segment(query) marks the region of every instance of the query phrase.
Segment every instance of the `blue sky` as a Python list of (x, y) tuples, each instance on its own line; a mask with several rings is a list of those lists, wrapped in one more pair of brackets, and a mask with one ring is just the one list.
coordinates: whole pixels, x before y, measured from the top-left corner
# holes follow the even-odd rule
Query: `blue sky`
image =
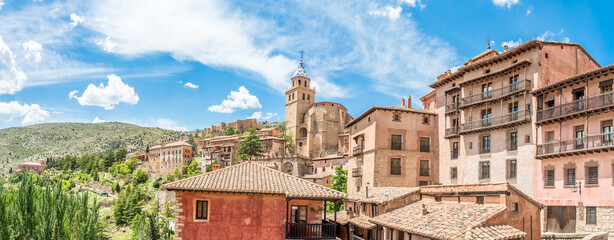
[(614, 48), (608, 47), (607, 42), (614, 42), (612, 13), (613, 1), (558, 1), (486, 0), (450, 1), (410, 0), (376, 1), (210, 1), (116, 0), (100, 1), (0, 0), (0, 128), (47, 122), (74, 122), (119, 121), (178, 130), (201, 129), (220, 122), (255, 117), (262, 121), (284, 121), (284, 90), (297, 66), (301, 49), (305, 49), (305, 65), (317, 92), (315, 100), (340, 102), (347, 107), (351, 115), (356, 116), (372, 105), (398, 105), (402, 96), (412, 95), (414, 107), (420, 107), (419, 97), (431, 91), (428, 84), (447, 69), (462, 65), (465, 60), (485, 50), (487, 39), (491, 38), (493, 48), (501, 51), (504, 43), (514, 46), (534, 38), (579, 43), (603, 65), (614, 63)]

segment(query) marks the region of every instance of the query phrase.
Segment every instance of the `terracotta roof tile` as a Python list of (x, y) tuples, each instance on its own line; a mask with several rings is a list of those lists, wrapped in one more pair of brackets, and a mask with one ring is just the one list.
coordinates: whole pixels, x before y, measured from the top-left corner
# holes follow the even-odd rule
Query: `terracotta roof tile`
[(359, 215), (347, 220), (348, 222), (363, 229), (372, 229), (376, 227), (377, 225), (371, 222), (370, 223), (371, 218), (367, 216), (363, 215)]
[(174, 190), (217, 192), (242, 193), (275, 194), (282, 194), (289, 198), (316, 199), (328, 200), (343, 199), (347, 196), (346, 194), (290, 175), (270, 168), (249, 162), (246, 162), (218, 170), (182, 180), (162, 185), (161, 189)]
[(532, 94), (538, 94), (552, 89), (556, 89), (565, 85), (573, 82), (579, 80), (590, 77), (594, 77), (595, 75), (608, 74), (614, 71), (614, 64), (605, 66), (589, 71), (574, 75), (556, 82), (554, 82), (531, 91)]
[[(467, 231), (482, 224), (501, 213), (506, 209), (505, 205), (495, 204), (489, 204), (481, 205), (472, 203), (438, 202), (418, 201), (413, 203), (392, 211), (373, 218), (370, 221), (376, 224), (425, 237), (440, 239), (458, 239), (465, 236)], [(427, 209), (427, 214), (423, 214), (423, 207)]]
[(478, 227), (474, 228), (467, 232), (464, 237), (458, 239), (485, 240), (500, 240), (515, 239), (519, 239), (525, 237), (526, 233), (508, 225), (496, 225), (498, 226)]
[(366, 192), (365, 190), (357, 192), (358, 193), (348, 195), (348, 200), (363, 203), (369, 203), (382, 204), (388, 202), (411, 195), (420, 191), (420, 187), (412, 187), (414, 188), (406, 187), (375, 187), (368, 189), (369, 197), (366, 197)]
[[(348, 222), (348, 216), (346, 211), (338, 211), (337, 214), (336, 219), (337, 217), (337, 223), (342, 225), (346, 225)], [(332, 222), (334, 222), (334, 217), (335, 219), (334, 213), (331, 214), (327, 213), (326, 215), (326, 219)]]
[(356, 123), (371, 113), (376, 110), (383, 110), (402, 111), (412, 113), (421, 114), (425, 114), (432, 115), (436, 116), (438, 114), (434, 111), (431, 111), (427, 110), (412, 108), (404, 106), (398, 105), (394, 106), (373, 106), (351, 121), (347, 124), (346, 123), (345, 127), (349, 127), (354, 124)]

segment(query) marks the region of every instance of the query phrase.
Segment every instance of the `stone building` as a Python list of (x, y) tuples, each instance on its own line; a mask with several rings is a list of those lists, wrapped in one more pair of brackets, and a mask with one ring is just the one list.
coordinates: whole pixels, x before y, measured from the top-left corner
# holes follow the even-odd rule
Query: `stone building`
[(163, 143), (154, 146), (149, 149), (149, 161), (143, 164), (147, 167), (149, 172), (156, 174), (167, 174), (171, 172), (175, 169), (184, 165), (188, 165), (191, 161), (193, 156), (192, 149), (192, 145), (182, 140), (178, 141)]
[[(243, 134), (238, 134), (230, 136), (220, 136), (203, 139), (194, 139), (198, 150), (202, 155), (203, 165), (208, 165), (217, 160), (220, 165), (225, 166), (229, 166), (240, 162), (235, 157), (235, 156), (240, 146), (240, 142), (245, 138)], [(265, 152), (261, 154), (266, 157), (272, 157), (281, 156), (283, 153), (283, 139), (278, 137), (279, 133), (278, 129), (274, 128), (258, 129), (258, 136)]]
[(454, 73), (449, 71), (439, 76), (430, 86), (436, 90), (437, 112), (440, 117), (438, 130), (440, 165), (440, 179), (442, 184), (466, 184), (496, 182), (509, 182), (531, 196), (536, 196), (536, 185), (537, 177), (540, 172), (536, 155), (535, 107), (537, 103), (529, 91), (574, 75), (598, 68), (599, 65), (579, 44), (531, 40), (510, 50), (506, 46), (501, 54), (491, 48), (469, 60)]
[(206, 128), (199, 132), (199, 136), (203, 137), (209, 134), (215, 136), (219, 136), (223, 135), (226, 129), (231, 127), (238, 131), (242, 132), (250, 130), (252, 128), (261, 129), (262, 127), (257, 121), (257, 119), (250, 119), (240, 120), (240, 119), (230, 123), (221, 122), (220, 125), (213, 125), (209, 128)]
[(404, 98), (401, 105), (387, 107), (379, 106), (373, 106), (345, 126), (349, 129), (350, 139), (351, 155), (348, 162), (348, 193), (352, 194), (360, 191), (367, 186), (374, 187), (414, 187), (438, 183), (439, 166), (437, 137), (436, 132), (438, 123), (436, 112), (412, 108), (405, 105)]

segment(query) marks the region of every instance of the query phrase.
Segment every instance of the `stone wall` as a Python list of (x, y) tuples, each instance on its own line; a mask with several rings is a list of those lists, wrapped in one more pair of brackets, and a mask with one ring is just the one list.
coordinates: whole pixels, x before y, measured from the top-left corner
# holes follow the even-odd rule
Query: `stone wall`
[(597, 207), (597, 225), (586, 225), (586, 206), (578, 206), (576, 212), (577, 217), (576, 226), (576, 231), (580, 233), (585, 232), (593, 233), (604, 232), (609, 233), (609, 239), (614, 239), (614, 207)]

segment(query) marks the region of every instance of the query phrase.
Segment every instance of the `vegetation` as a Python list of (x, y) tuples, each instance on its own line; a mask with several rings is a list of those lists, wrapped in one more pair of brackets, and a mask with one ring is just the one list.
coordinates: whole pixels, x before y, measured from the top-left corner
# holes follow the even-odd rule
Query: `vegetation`
[(239, 149), (237, 151), (237, 158), (242, 160), (256, 156), (261, 156), (265, 152), (263, 147), (260, 141), (260, 137), (257, 135), (257, 131), (253, 128), (251, 130), (245, 133), (245, 137), (240, 143)]
[(293, 135), (287, 133), (287, 131), (286, 122), (281, 122), (276, 125), (277, 130), (278, 128), (279, 133), (278, 137), (282, 139), (283, 139), (284, 145), (285, 145), (284, 154), (287, 152), (292, 155), (294, 152), (293, 139), (294, 139)]
[(174, 220), (174, 214), (169, 204), (165, 204), (163, 208), (163, 212), (160, 212), (160, 205), (156, 202), (151, 208), (150, 210), (145, 210), (136, 216), (132, 222), (131, 227), (134, 231), (132, 235), (132, 239), (137, 240), (162, 240), (173, 239), (173, 231), (170, 230), (170, 222)]
[[(342, 169), (340, 166), (336, 166), (338, 167), (335, 167), (335, 175), (331, 177), (332, 182), (333, 182), (329, 187), (329, 188), (345, 193), (347, 193), (347, 170)], [(334, 206), (334, 203), (330, 202), (328, 202), (327, 208), (327, 212), (331, 213), (335, 211), (340, 211), (344, 209), (344, 204), (345, 200), (337, 202), (337, 206)]]
[(103, 233), (102, 226), (98, 219), (98, 211), (99, 207), (97, 201), (89, 196), (87, 192), (83, 193), (75, 193), (62, 191), (62, 182), (36, 178), (26, 172), (20, 175), (21, 184), (15, 189), (6, 190), (0, 186), (0, 239), (4, 240), (15, 239), (103, 239)]
[(224, 130), (224, 135), (227, 136), (231, 136), (236, 134), (239, 132), (236, 132), (234, 127), (229, 127)]

